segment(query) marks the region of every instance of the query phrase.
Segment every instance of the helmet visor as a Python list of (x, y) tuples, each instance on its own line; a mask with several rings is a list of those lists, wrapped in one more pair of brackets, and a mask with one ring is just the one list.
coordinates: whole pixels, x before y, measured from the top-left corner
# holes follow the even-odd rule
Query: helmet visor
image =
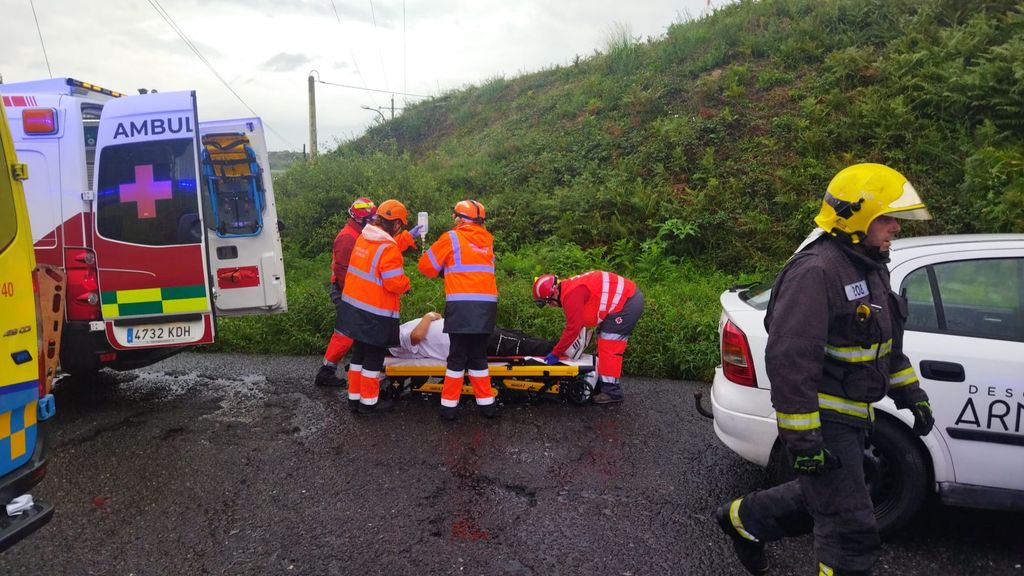
[(884, 214), (888, 216), (901, 219), (916, 220), (930, 220), (931, 216), (924, 203), (910, 182), (904, 182), (902, 195), (889, 204)]

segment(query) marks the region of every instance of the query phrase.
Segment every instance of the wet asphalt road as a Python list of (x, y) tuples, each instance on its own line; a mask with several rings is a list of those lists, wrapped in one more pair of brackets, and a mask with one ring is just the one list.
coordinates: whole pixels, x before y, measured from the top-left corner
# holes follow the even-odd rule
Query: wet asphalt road
[[(717, 504), (763, 485), (763, 473), (722, 447), (709, 422), (694, 411), (692, 392), (707, 385), (678, 381), (626, 379), (627, 402), (614, 407), (578, 407), (551, 402), (506, 404), (499, 420), (483, 420), (463, 399), (461, 419), (452, 424), (438, 419), (437, 397), (404, 399), (390, 414), (352, 416), (337, 390), (318, 389), (311, 384), (318, 358), (185, 354), (132, 373), (103, 372), (97, 381), (62, 380), (55, 390), (58, 411), (49, 474), (34, 496), (56, 504), (56, 516), (46, 527), (0, 557), (0, 575), (67, 574), (353, 574), (584, 575), (743, 574), (709, 515)], [(1024, 575), (1024, 516), (931, 506), (906, 537), (887, 543), (876, 573), (910, 575)], [(809, 537), (771, 544), (773, 574), (816, 574)]]

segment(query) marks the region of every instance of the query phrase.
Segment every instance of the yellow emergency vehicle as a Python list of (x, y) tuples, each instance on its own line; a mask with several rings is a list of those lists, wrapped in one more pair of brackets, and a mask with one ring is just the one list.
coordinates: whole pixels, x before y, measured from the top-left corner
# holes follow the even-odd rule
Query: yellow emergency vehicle
[(32, 499), (28, 492), (43, 479), (46, 470), (45, 429), (54, 412), (53, 398), (48, 389), (52, 373), (46, 362), (47, 346), (40, 321), (39, 284), (34, 277), (35, 260), (26, 202), (21, 181), (27, 178), (27, 166), (17, 162), (5, 112), (0, 104), (0, 247), (0, 551), (9, 547), (49, 521), (53, 513), (52, 505)]

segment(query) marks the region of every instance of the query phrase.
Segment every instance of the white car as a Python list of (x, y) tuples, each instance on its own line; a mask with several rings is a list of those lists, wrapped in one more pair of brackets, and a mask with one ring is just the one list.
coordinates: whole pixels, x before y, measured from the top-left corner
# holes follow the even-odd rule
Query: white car
[[(933, 490), (946, 505), (1024, 511), (1024, 233), (925, 237), (896, 240), (891, 247), (891, 287), (909, 300), (909, 313), (903, 345), (931, 402), (936, 422), (931, 434), (921, 438), (911, 431), (913, 419), (909, 410), (897, 410), (888, 397), (876, 404), (876, 420), (866, 453), (866, 473), (881, 533), (889, 534), (910, 522)], [(720, 298), (723, 311), (720, 322), (721, 365), (717, 367), (711, 391), (715, 433), (730, 449), (755, 464), (766, 466), (779, 482), (792, 476), (778, 434), (764, 359), (767, 336), (763, 323), (771, 289), (764, 286), (725, 291)]]

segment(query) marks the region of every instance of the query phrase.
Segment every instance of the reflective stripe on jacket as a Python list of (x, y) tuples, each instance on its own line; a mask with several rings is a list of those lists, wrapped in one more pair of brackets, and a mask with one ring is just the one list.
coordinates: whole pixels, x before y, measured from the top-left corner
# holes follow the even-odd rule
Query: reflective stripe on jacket
[(790, 259), (778, 276), (772, 292), (765, 323), (769, 333), (765, 361), (781, 437), (792, 452), (799, 453), (821, 448), (820, 421), (826, 419), (866, 428), (870, 427), (874, 416), (871, 404), (888, 394), (901, 406), (909, 405), (916, 399), (925, 397), (909, 360), (901, 349), (906, 306), (901, 298), (891, 291), (888, 271), (884, 264), (869, 257), (863, 247), (843, 244), (831, 236), (823, 236)]
[(339, 308), (342, 319), (343, 332), (354, 340), (378, 346), (394, 345), (398, 342), (400, 295), (409, 290), (410, 281), (404, 272), (401, 251), (393, 238), (375, 225), (366, 225), (356, 242), (352, 252), (342, 294), (342, 302)]
[(420, 258), (418, 268), (427, 278), (434, 278), (443, 272), (446, 296), (445, 317), (445, 333), (491, 334), (496, 323), (498, 293), (495, 276), (495, 259), (493, 249), (493, 237), (482, 225), (462, 221), (452, 230), (442, 235)]
[(608, 315), (621, 311), (626, 301), (636, 293), (636, 285), (631, 280), (610, 272), (592, 271), (563, 280), (559, 284), (560, 301), (566, 320), (562, 335), (552, 351), (557, 355), (562, 355), (584, 326), (595, 329)]

